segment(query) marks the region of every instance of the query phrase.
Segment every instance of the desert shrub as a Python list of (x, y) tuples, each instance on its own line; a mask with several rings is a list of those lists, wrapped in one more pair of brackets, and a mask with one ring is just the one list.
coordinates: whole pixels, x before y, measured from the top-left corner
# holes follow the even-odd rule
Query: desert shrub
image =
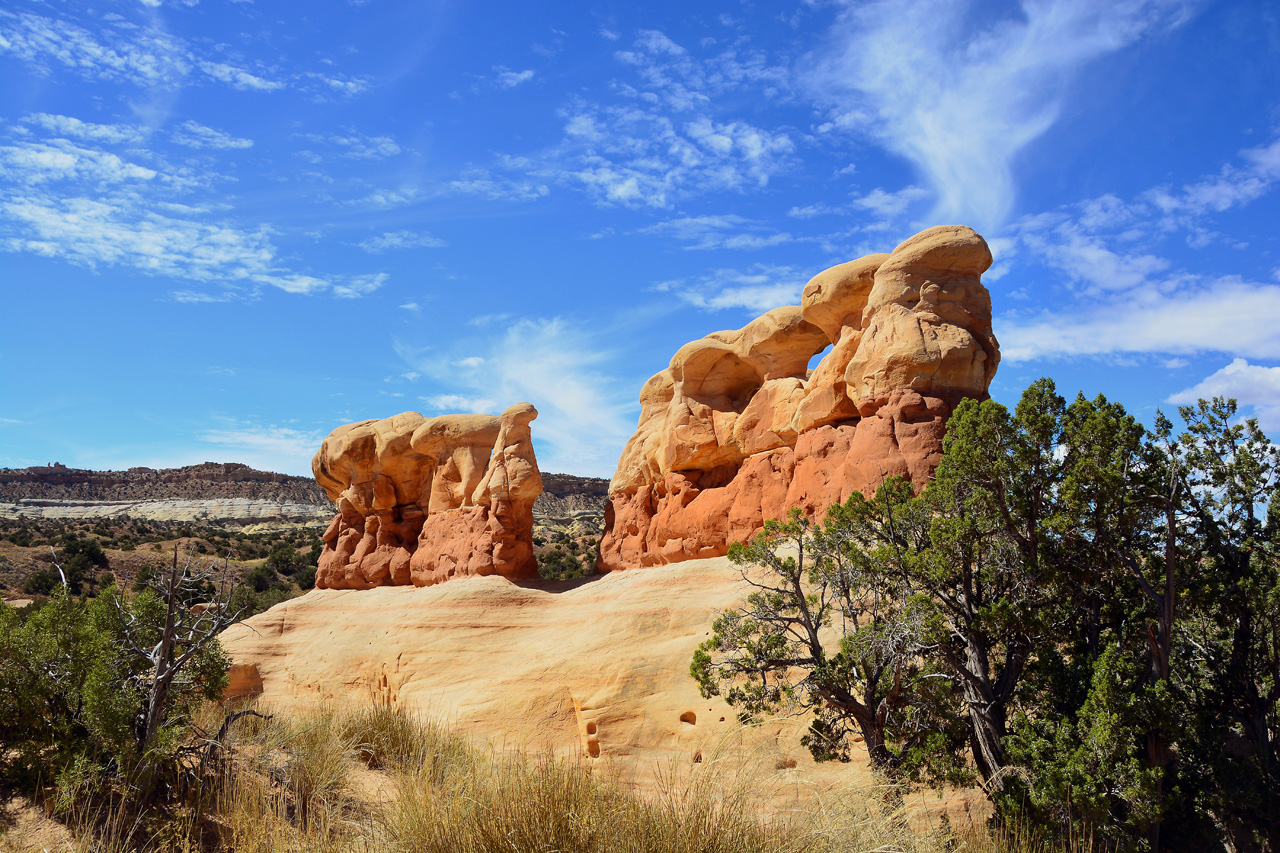
[(293, 582), (297, 585), (300, 590), (305, 591), (312, 589), (315, 585), (317, 570), (317, 566), (312, 565), (298, 571), (293, 577)]
[(222, 606), (195, 612), (183, 604), (188, 592), (203, 588), (204, 577), (175, 567), (150, 588), (132, 596), (111, 585), (96, 598), (76, 600), (68, 584), (55, 586), (45, 606), (22, 613), (0, 603), (0, 761), (9, 777), (29, 785), (42, 777), (47, 783), (66, 770), (69, 778), (86, 779), (90, 766), (105, 779), (119, 780), (142, 803), (173, 785), (190, 713), (198, 702), (221, 696), (229, 663), (215, 636), (231, 619)]
[(280, 579), (274, 568), (269, 563), (252, 569), (243, 576), (243, 583), (257, 593), (263, 593), (278, 583)]
[(264, 567), (268, 568), (279, 575), (290, 576), (314, 564), (308, 561), (308, 557), (298, 552), (294, 546), (286, 542), (274, 547), (268, 556)]
[(235, 587), (230, 596), (230, 609), (239, 615), (238, 619), (245, 619), (269, 609), (298, 595), (298, 590), (290, 583), (275, 583), (260, 591), (245, 583)]
[(542, 577), (548, 579), (567, 579), (590, 576), (595, 570), (594, 554), (588, 553), (580, 556), (561, 550), (561, 545), (556, 545), (554, 550), (545, 553), (538, 558), (539, 572)]
[(49, 595), (59, 583), (59, 578), (55, 571), (50, 569), (38, 569), (27, 577), (23, 582), (22, 591), (29, 595)]

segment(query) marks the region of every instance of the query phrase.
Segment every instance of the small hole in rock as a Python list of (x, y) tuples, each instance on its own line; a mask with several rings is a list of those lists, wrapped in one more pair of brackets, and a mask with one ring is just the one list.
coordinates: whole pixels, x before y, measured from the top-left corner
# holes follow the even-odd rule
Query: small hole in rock
[(595, 735), (597, 732), (597, 724), (594, 722), (588, 722), (586, 726), (586, 731), (588, 735)]
[(600, 755), (600, 748), (599, 741), (588, 741), (587, 748), (587, 752), (590, 758), (598, 758)]
[(726, 718), (722, 716), (722, 717), (719, 718), (719, 722), (725, 722)]
[(682, 713), (679, 718), (681, 722), (696, 726), (696, 714), (692, 711), (687, 711)]
[(695, 753), (692, 759), (693, 763), (702, 763), (703, 757), (701, 751)]

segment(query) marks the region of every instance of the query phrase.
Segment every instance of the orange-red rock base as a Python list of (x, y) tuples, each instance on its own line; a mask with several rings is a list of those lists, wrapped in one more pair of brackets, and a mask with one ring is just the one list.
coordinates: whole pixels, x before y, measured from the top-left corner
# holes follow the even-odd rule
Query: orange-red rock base
[(907, 391), (896, 392), (870, 416), (848, 422), (819, 427), (800, 434), (795, 445), (754, 455), (741, 462), (708, 471), (672, 472), (659, 482), (610, 496), (597, 568), (602, 571), (636, 568), (725, 555), (730, 543), (746, 541), (761, 530), (766, 519), (783, 517), (791, 507), (799, 507), (807, 516), (821, 518), (832, 504), (845, 501), (855, 490), (869, 496), (888, 476), (903, 476), (922, 489), (940, 461), (946, 422), (956, 402)]
[(366, 589), (382, 585), (406, 585), (427, 586), (457, 577), (499, 575), (514, 580), (538, 577), (531, 537), (533, 523), (531, 506), (514, 507), (501, 499), (490, 506), (465, 507), (423, 517), (420, 512), (400, 518), (395, 510), (345, 521), (341, 513), (334, 518), (324, 536), (325, 546), (318, 564), (316, 587), (338, 589)]

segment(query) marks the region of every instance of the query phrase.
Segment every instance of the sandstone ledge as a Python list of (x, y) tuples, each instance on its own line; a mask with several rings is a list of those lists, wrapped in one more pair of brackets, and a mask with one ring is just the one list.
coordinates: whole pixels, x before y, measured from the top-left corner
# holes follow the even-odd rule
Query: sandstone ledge
[(383, 587), (364, 591), (316, 590), (227, 629), (221, 640), (237, 666), (239, 685), (261, 679), (261, 702), (286, 711), (324, 703), (380, 704), (437, 714), (481, 742), (536, 749), (602, 762), (626, 778), (647, 786), (664, 768), (693, 766), (694, 758), (737, 743), (769, 769), (795, 761), (806, 779), (870, 781), (865, 764), (815, 766), (798, 740), (807, 719), (778, 718), (745, 730), (725, 702), (701, 698), (687, 668), (694, 649), (706, 636), (715, 610), (736, 603), (745, 592), (739, 571), (722, 558), (639, 572), (617, 573), (574, 582), (516, 584), (499, 577), (466, 578), (431, 587)]

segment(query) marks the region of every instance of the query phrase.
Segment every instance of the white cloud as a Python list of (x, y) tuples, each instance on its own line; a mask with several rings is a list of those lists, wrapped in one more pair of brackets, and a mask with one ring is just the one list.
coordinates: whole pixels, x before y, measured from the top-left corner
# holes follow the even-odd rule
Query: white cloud
[(312, 458), (319, 448), (327, 433), (270, 425), (258, 425), (232, 421), (225, 428), (209, 430), (196, 436), (198, 440), (226, 451), (233, 460), (263, 470), (310, 477)]
[(1147, 252), (1118, 252), (1108, 247), (1103, 237), (1087, 233), (1077, 221), (1063, 218), (1048, 228), (1049, 219), (1041, 218), (1030, 222), (1021, 229), (1021, 242), (1036, 252), (1048, 263), (1066, 273), (1074, 280), (1102, 290), (1127, 290), (1147, 283), (1154, 274), (1167, 270), (1171, 266), (1168, 260)]
[(228, 84), (237, 89), (244, 90), (271, 91), (283, 88), (285, 84), (281, 82), (269, 80), (240, 68), (226, 63), (203, 60), (196, 60), (196, 66), (211, 78)]
[(1266, 146), (1242, 151), (1241, 156), (1246, 163), (1242, 167), (1231, 164), (1224, 165), (1219, 174), (1182, 187), (1178, 190), (1163, 187), (1154, 189), (1143, 195), (1143, 199), (1164, 214), (1176, 217), (1180, 215), (1196, 217), (1211, 213), (1220, 213), (1256, 200), (1266, 194), (1280, 178), (1280, 137)]
[(333, 283), (332, 288), (333, 295), (342, 298), (358, 298), (369, 294), (380, 288), (390, 278), (388, 273), (377, 273), (350, 277), (339, 283)]
[(1095, 356), (1119, 353), (1156, 353), (1179, 354), (1226, 352), (1253, 358), (1280, 359), (1280, 335), (1276, 334), (1274, 318), (1280, 315), (1280, 286), (1247, 282), (1234, 277), (1201, 282), (1181, 281), (1141, 288), (1071, 307), (1070, 315), (1061, 310), (1031, 315), (1007, 315), (997, 318), (995, 332), (1001, 343), (1002, 358), (1009, 363), (1033, 359), (1069, 356)]
[(1199, 398), (1210, 399), (1218, 396), (1234, 398), (1243, 406), (1251, 407), (1262, 428), (1270, 432), (1280, 430), (1280, 367), (1268, 367), (1252, 364), (1242, 358), (1236, 358), (1229, 364), (1207, 377), (1196, 385), (1170, 396), (1166, 402), (1181, 405), (1193, 405)]
[(431, 410), (438, 413), (465, 414), (500, 414), (504, 407), (498, 402), (487, 397), (456, 394), (439, 394), (418, 398)]
[(391, 232), (387, 232), (379, 236), (366, 239), (358, 244), (360, 248), (369, 253), (381, 253), (391, 250), (395, 250), (419, 248), (440, 248), (448, 245), (445, 241), (426, 232), (415, 233), (405, 230)]
[(127, 161), (114, 154), (100, 149), (83, 147), (61, 139), (54, 139), (47, 142), (31, 141), (13, 145), (0, 145), (0, 177), (16, 184), (29, 186), (66, 181), (94, 182), (101, 185), (154, 180), (158, 173), (154, 169)]
[(970, 24), (977, 16), (973, 3), (948, 0), (883, 0), (871, 3), (847, 3), (829, 43), (816, 62), (809, 81), (816, 93), (833, 107), (829, 130), (846, 130), (870, 137), (916, 164), (938, 198), (933, 220), (971, 222), (981, 230), (995, 230), (1005, 222), (1017, 196), (1012, 162), (1023, 149), (1057, 122), (1067, 87), (1075, 72), (1095, 59), (1116, 52), (1151, 33), (1180, 25), (1189, 18), (1190, 0), (1023, 0), (1018, 11), (975, 31)]
[(887, 192), (881, 188), (877, 188), (864, 195), (855, 197), (852, 202), (853, 206), (870, 212), (884, 219), (897, 219), (903, 216), (911, 205), (929, 195), (928, 190), (915, 186), (909, 186), (894, 192)]
[[(592, 476), (611, 476), (625, 442), (634, 430), (636, 406), (632, 398), (634, 388), (603, 371), (616, 357), (607, 342), (612, 336), (602, 332), (590, 332), (561, 319), (525, 318), (475, 340), (459, 343), (460, 352), (445, 354), (428, 350), (418, 351), (397, 342), (397, 350), (410, 368), (434, 380), (443, 390), (423, 400), (441, 411), (483, 411), (494, 414), (519, 401), (530, 401), (540, 413), (532, 428), (540, 468), (545, 471), (563, 471)], [(481, 351), (482, 356), (459, 355)]]
[(211, 80), (227, 84), (237, 89), (267, 91), (283, 88), (283, 84), (224, 61), (212, 60), (198, 55), (186, 42), (158, 29), (142, 28), (126, 23), (96, 22), (99, 31), (94, 32), (69, 21), (28, 13), (16, 13), (0, 10), (0, 51), (46, 70), (59, 66), (88, 79), (131, 83), (143, 87), (171, 88), (188, 81), (206, 82)]
[(793, 206), (787, 212), (787, 216), (802, 219), (810, 219), (818, 216), (839, 215), (846, 213), (846, 209), (841, 206), (834, 206), (823, 203), (816, 203), (802, 206)]
[(796, 240), (790, 233), (778, 233), (764, 234), (751, 232), (760, 230), (761, 226), (737, 215), (708, 215), (695, 217), (684, 217), (660, 222), (642, 229), (639, 233), (668, 237), (692, 243), (685, 248), (698, 250), (719, 249), (759, 249)]
[[(318, 134), (314, 133), (300, 134), (303, 139), (335, 149), (339, 157), (357, 160), (380, 160), (400, 154), (402, 149), (392, 138), (385, 136), (369, 136), (349, 130), (339, 134)], [(297, 153), (314, 164), (323, 162), (324, 156), (308, 150)]]
[(728, 309), (740, 309), (759, 314), (782, 306), (799, 304), (801, 291), (810, 276), (793, 267), (757, 264), (745, 269), (718, 269), (696, 279), (680, 279), (658, 283), (653, 289), (662, 292), (669, 292), (686, 302), (704, 310), (716, 311)]
[(436, 190), (442, 194), (470, 195), (496, 201), (531, 201), (548, 195), (550, 191), (546, 184), (531, 180), (510, 178), (500, 175), (496, 175), (485, 169), (467, 169), (456, 179), (444, 183)]
[(217, 149), (222, 150), (251, 148), (254, 143), (251, 139), (236, 137), (192, 121), (186, 121), (177, 127), (171, 135), (171, 139), (174, 143), (197, 149)]
[(124, 124), (102, 124), (86, 122), (74, 117), (37, 113), (27, 117), (25, 121), (39, 126), (52, 133), (63, 136), (106, 144), (136, 143), (142, 140), (143, 134), (140, 128)]
[[(1035, 259), (1066, 274), (1071, 287), (1041, 291), (1040, 301), (1057, 307), (1041, 313), (1010, 312), (997, 319), (996, 329), (1006, 360), (1082, 356), (1113, 356), (1119, 353), (1157, 353), (1168, 355), (1220, 352), (1251, 358), (1280, 358), (1280, 341), (1270, 320), (1280, 309), (1280, 286), (1227, 275), (1204, 276), (1182, 270), (1155, 249), (1179, 230), (1185, 230), (1194, 248), (1195, 238), (1208, 232), (1199, 222), (1222, 210), (1257, 200), (1280, 180), (1280, 144), (1279, 140), (1241, 153), (1242, 166), (1226, 165), (1214, 176), (1186, 185), (1176, 192), (1164, 188), (1142, 193), (1129, 202), (1109, 194), (1080, 203), (1067, 210), (1023, 218), (992, 245), (1004, 256), (1017, 256), (1017, 250), (1028, 250)], [(1163, 360), (1168, 367), (1185, 366), (1183, 359)]]
[(619, 98), (610, 104), (579, 98), (561, 110), (565, 130), (560, 145), (532, 161), (512, 160), (505, 165), (536, 178), (583, 189), (600, 204), (644, 208), (668, 208), (685, 197), (721, 191), (744, 192), (765, 187), (772, 177), (792, 167), (796, 148), (790, 129), (761, 127), (743, 119), (719, 114), (732, 99), (719, 97), (733, 92), (739, 97), (771, 97), (788, 86), (787, 70), (769, 64), (762, 54), (738, 46), (707, 57), (695, 56), (660, 31), (641, 31), (630, 49), (615, 54), (627, 73), (610, 85)]
[(27, 140), (0, 146), (0, 177), (11, 186), (0, 199), (0, 251), (29, 253), (90, 267), (127, 266), (151, 275), (222, 285), (230, 290), (211, 294), (182, 289), (171, 296), (179, 302), (225, 301), (268, 286), (299, 294), (329, 292), (342, 297), (358, 296), (378, 288), (386, 275), (320, 278), (291, 270), (280, 258), (266, 227), (248, 228), (210, 218), (211, 207), (174, 202), (174, 192), (188, 192), (204, 182), (179, 172), (164, 172), (124, 160), (113, 153), (55, 138), (49, 141)]
[(493, 69), (496, 75), (495, 82), (500, 88), (507, 89), (514, 88), (533, 79), (535, 72), (529, 69), (518, 71), (512, 71), (502, 66), (497, 66)]
[(637, 106), (603, 106), (581, 103), (565, 114), (564, 161), (540, 172), (580, 187), (602, 203), (636, 207), (668, 208), (676, 200), (692, 195), (726, 190), (739, 191), (767, 186), (770, 178), (790, 167), (795, 146), (787, 132), (762, 129), (741, 121), (722, 122), (703, 115), (682, 123), (658, 110)]
[(370, 82), (364, 78), (352, 78), (330, 73), (304, 72), (296, 78), (303, 82), (304, 88), (307, 81), (319, 82), (323, 87), (318, 94), (334, 94), (345, 97), (353, 97), (366, 91), (370, 86)]

